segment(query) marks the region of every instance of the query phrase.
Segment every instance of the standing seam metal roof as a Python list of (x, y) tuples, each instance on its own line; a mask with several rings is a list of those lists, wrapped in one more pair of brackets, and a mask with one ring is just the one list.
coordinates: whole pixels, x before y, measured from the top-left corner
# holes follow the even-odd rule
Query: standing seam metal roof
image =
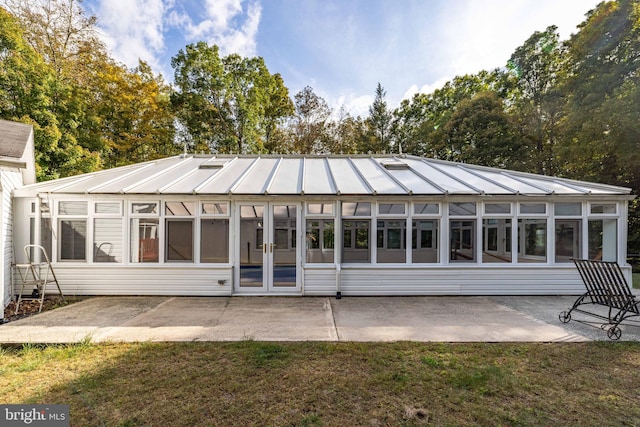
[(30, 185), (14, 191), (17, 197), (28, 197), (43, 193), (82, 194), (158, 194), (253, 195), (265, 194), (278, 195), (352, 195), (356, 196), (379, 195), (619, 195), (627, 195), (632, 191), (628, 188), (566, 179), (405, 155), (343, 156), (291, 156), (182, 155)]

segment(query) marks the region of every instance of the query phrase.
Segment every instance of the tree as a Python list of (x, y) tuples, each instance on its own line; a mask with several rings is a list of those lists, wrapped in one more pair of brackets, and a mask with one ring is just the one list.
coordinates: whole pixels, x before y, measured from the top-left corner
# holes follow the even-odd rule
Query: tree
[(95, 73), (93, 87), (98, 88), (94, 114), (100, 119), (95, 129), (103, 140), (102, 157), (106, 165), (110, 167), (149, 160), (178, 153), (178, 148), (174, 143), (174, 118), (170, 111), (169, 88), (160, 77), (155, 76), (147, 63), (140, 61), (139, 66), (132, 70), (112, 62), (105, 63), (102, 69)]
[(521, 131), (521, 137), (535, 147), (535, 154), (532, 162), (536, 172), (541, 174), (546, 173), (551, 174), (555, 172), (553, 168), (553, 151), (556, 141), (558, 132), (557, 128), (561, 112), (561, 98), (557, 89), (559, 75), (561, 71), (563, 50), (559, 40), (559, 35), (555, 26), (550, 26), (543, 32), (537, 31), (515, 50), (507, 64), (511, 77), (515, 80), (514, 109)]
[(57, 115), (56, 98), (61, 93), (71, 93), (73, 88), (57, 79), (54, 71), (44, 60), (26, 41), (24, 37), (23, 29), (18, 20), (0, 7), (0, 117), (5, 119), (19, 121), (33, 125), (36, 154), (36, 173), (39, 180), (51, 179), (94, 170), (100, 165), (99, 157), (78, 144), (75, 136), (62, 126)]
[(331, 110), (325, 100), (313, 92), (311, 86), (307, 86), (295, 95), (295, 115), (292, 120), (293, 140), (292, 152), (302, 154), (322, 153), (327, 151), (326, 144), (328, 138), (327, 127), (329, 118), (331, 114)]
[(189, 45), (172, 58), (172, 65), (175, 70), (175, 83), (177, 90), (171, 95), (171, 103), (181, 123), (188, 132), (196, 150), (201, 151), (238, 152), (260, 152), (264, 150), (263, 138), (266, 134), (270, 136), (279, 119), (291, 114), (291, 106), (287, 90), (280, 76), (270, 74), (262, 58), (244, 58), (234, 54), (221, 58), (217, 45), (210, 46), (203, 42)]
[(409, 101), (404, 101), (398, 109), (393, 112), (393, 127), (397, 142), (402, 146), (403, 152), (437, 158), (450, 158), (448, 142), (442, 131), (443, 127), (455, 112), (459, 103), (463, 100), (472, 98), (479, 93), (492, 90), (502, 98), (504, 77), (500, 71), (495, 70), (491, 72), (483, 71), (475, 75), (458, 76), (430, 94), (417, 94)]
[(367, 124), (370, 130), (371, 137), (367, 146), (363, 147), (362, 151), (387, 152), (391, 152), (391, 141), (390, 134), (392, 119), (392, 114), (389, 110), (385, 99), (386, 93), (381, 84), (377, 84), (375, 98), (373, 103), (369, 108), (369, 116), (367, 120)]
[(456, 110), (443, 128), (443, 136), (448, 142), (449, 147), (448, 154), (450, 160), (495, 167), (514, 169), (522, 169), (521, 163), (523, 151), (521, 142), (514, 137), (514, 131), (508, 115), (504, 111), (502, 101), (495, 92), (486, 91), (478, 94), (469, 100), (462, 100), (457, 106)]
[(636, 190), (640, 190), (637, 181), (637, 170), (636, 162), (640, 146), (637, 137), (637, 126), (640, 110), (638, 99), (640, 80), (638, 65), (640, 58), (640, 9), (636, 0), (620, 0), (601, 4), (588, 14), (586, 21), (580, 27), (580, 31), (567, 42), (568, 76), (563, 85), (564, 95), (567, 101), (562, 130), (563, 142), (557, 153), (564, 174), (577, 178), (597, 180), (614, 184), (633, 185)]
[(97, 51), (104, 53), (106, 49), (103, 43), (99, 39), (96, 26), (97, 16), (87, 16), (81, 6), (83, 0), (3, 0), (8, 10), (24, 24), (24, 35), (25, 39), (35, 51), (40, 53), (48, 64), (52, 67), (58, 77), (69, 78), (78, 78), (77, 72), (79, 67), (83, 67), (83, 57)]

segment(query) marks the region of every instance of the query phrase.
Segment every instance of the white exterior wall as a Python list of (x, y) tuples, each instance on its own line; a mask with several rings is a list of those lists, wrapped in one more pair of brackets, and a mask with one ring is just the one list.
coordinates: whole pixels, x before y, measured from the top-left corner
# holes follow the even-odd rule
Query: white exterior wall
[[(547, 217), (547, 263), (519, 263), (515, 262), (495, 264), (450, 261), (446, 237), (449, 219), (444, 208), (441, 217), (440, 264), (342, 264), (339, 273), (336, 268), (340, 255), (336, 249), (335, 263), (319, 264), (304, 264), (305, 250), (298, 251), (302, 294), (312, 296), (334, 296), (339, 290), (344, 296), (371, 295), (544, 295), (579, 294), (584, 292), (584, 286), (573, 263), (554, 264), (553, 214), (550, 206)], [(158, 215), (161, 239), (159, 263), (130, 263), (129, 202), (144, 200), (160, 201), (169, 199), (145, 197), (120, 197), (113, 195), (108, 199), (102, 195), (94, 200), (123, 200), (123, 234), (121, 243), (124, 250), (123, 263), (94, 263), (88, 250), (88, 262), (54, 262), (54, 268), (65, 295), (164, 295), (221, 296), (233, 294), (234, 266), (238, 263), (235, 247), (238, 239), (238, 224), (233, 213), (223, 217), (230, 219), (230, 258), (228, 264), (171, 263), (163, 261), (164, 220), (162, 215)], [(22, 247), (29, 242), (29, 216), (38, 217), (31, 213), (31, 203), (36, 199), (16, 198), (14, 209), (18, 220), (15, 225), (15, 246), (17, 261), (21, 263)], [(630, 284), (631, 270), (623, 261), (626, 254), (626, 201), (618, 202), (618, 215), (594, 215), (603, 218), (618, 218), (618, 260)], [(476, 258), (481, 260), (482, 214), (478, 209), (476, 233)], [(341, 216), (335, 215), (335, 248), (341, 247)], [(95, 217), (89, 208), (87, 246), (91, 247), (93, 228), (91, 219)], [(376, 221), (372, 219), (371, 233), (372, 238), (371, 259), (376, 259), (375, 237)], [(583, 201), (582, 223), (586, 233), (587, 220), (593, 216), (587, 213), (588, 203)], [(302, 213), (302, 219), (298, 230), (299, 242), (304, 240), (305, 219)], [(92, 200), (92, 197), (61, 197), (57, 200)], [(198, 237), (195, 238), (194, 259), (199, 259)], [(514, 205), (511, 217), (515, 225), (519, 219)], [(583, 253), (587, 253), (587, 239), (582, 238)], [(54, 240), (53, 259), (57, 259), (57, 246)], [(230, 212), (235, 212), (235, 201), (230, 201)], [(187, 200), (211, 200), (211, 198), (190, 198), (186, 196)], [(58, 217), (54, 216), (54, 229), (58, 228)], [(195, 219), (195, 235), (198, 236), (198, 220)], [(512, 238), (517, 241), (516, 226)], [(410, 248), (406, 257), (410, 259)], [(54, 206), (55, 198), (49, 203)], [(170, 200), (181, 199), (173, 196)]]
[[(421, 295), (573, 295), (582, 293), (586, 290), (574, 265), (570, 263), (565, 266), (514, 266), (501, 264), (494, 266), (466, 266), (462, 267), (458, 265), (425, 267), (412, 266), (392, 267), (343, 267), (340, 273), (340, 290), (343, 296)], [(317, 296), (326, 295), (335, 295), (337, 290), (337, 278), (335, 268), (320, 268), (306, 267), (304, 277), (305, 285), (304, 294)], [(630, 281), (631, 271), (630, 267), (622, 267), (625, 274)]]
[[(91, 265), (93, 266), (64, 265), (64, 263), (55, 263), (54, 269), (64, 295), (168, 295), (191, 296), (231, 296), (233, 270), (229, 268), (219, 268), (188, 266), (124, 266), (120, 265), (108, 266)], [(48, 289), (47, 293), (56, 293), (56, 289)]]
[(13, 206), (12, 191), (16, 188), (22, 185), (22, 172), (17, 168), (2, 168), (0, 171), (0, 196), (1, 200), (0, 213), (0, 223), (2, 229), (0, 233), (0, 246), (2, 249), (2, 259), (0, 269), (0, 286), (3, 304), (2, 305), (3, 309), (10, 302), (12, 291), (12, 264), (14, 260), (13, 229)]

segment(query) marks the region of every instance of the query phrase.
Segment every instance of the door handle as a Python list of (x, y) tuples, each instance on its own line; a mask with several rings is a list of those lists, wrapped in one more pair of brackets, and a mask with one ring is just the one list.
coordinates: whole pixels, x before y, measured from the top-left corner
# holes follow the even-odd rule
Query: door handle
[(273, 253), (273, 249), (276, 245), (272, 243), (270, 245), (270, 253)]
[(267, 252), (267, 245), (265, 244), (262, 245), (263, 249), (263, 253), (266, 254)]

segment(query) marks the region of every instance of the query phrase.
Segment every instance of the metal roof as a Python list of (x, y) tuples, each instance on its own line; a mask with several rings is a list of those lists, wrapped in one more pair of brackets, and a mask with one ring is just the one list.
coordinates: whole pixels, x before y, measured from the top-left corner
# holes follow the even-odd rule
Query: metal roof
[(249, 195), (422, 195), (627, 195), (632, 191), (628, 188), (566, 179), (405, 155), (297, 156), (266, 155), (260, 156), (213, 155), (182, 155), (25, 186), (15, 191), (16, 197), (34, 197), (41, 193), (78, 194)]

